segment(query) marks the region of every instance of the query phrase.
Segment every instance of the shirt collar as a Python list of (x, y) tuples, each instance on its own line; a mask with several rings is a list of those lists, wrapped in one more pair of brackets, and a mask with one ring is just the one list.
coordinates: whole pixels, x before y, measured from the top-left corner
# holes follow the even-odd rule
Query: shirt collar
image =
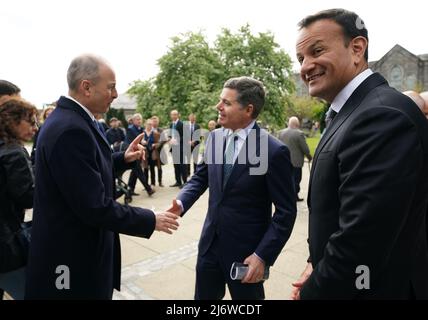
[(370, 69), (366, 69), (366, 70), (362, 72), (352, 79), (339, 93), (334, 99), (332, 103), (331, 104), (331, 109), (338, 113), (346, 102), (361, 83), (367, 79), (374, 72)]
[(70, 96), (66, 95), (65, 97), (70, 100), (74, 102), (82, 108), (89, 116), (92, 120), (92, 121), (96, 121), (95, 117), (94, 116), (89, 110), (90, 109), (88, 109), (79, 102)]
[(223, 133), (224, 137), (228, 137), (227, 138), (234, 133), (236, 134), (236, 136), (243, 140), (246, 140), (251, 128), (252, 130), (255, 124), (255, 120), (253, 120), (248, 126), (242, 129), (238, 129), (235, 131), (230, 130), (232, 129), (224, 129)]

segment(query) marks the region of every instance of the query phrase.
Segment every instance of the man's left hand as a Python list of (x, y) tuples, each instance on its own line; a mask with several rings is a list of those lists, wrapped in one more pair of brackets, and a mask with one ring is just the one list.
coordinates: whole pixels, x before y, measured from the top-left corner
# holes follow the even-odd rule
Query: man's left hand
[(137, 160), (144, 159), (145, 159), (145, 153), (144, 148), (140, 143), (144, 137), (144, 133), (142, 133), (135, 138), (129, 146), (125, 152), (124, 159), (126, 163), (130, 163)]
[(246, 275), (241, 282), (244, 283), (257, 283), (263, 280), (263, 277), (265, 268), (265, 264), (257, 255), (253, 254), (252, 254), (244, 260), (244, 264), (247, 264), (249, 267), (248, 271)]

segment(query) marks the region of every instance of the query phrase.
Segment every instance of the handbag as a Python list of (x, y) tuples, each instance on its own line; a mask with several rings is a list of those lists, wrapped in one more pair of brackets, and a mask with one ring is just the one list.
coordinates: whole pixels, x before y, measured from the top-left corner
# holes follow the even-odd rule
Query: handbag
[(32, 221), (27, 222), (20, 223), (20, 228), (16, 231), (14, 233), (6, 222), (2, 222), (0, 225), (2, 237), (0, 239), (0, 273), (4, 273), (12, 271), (20, 268), (26, 265), (28, 258), (29, 246), (31, 239), (31, 233)]

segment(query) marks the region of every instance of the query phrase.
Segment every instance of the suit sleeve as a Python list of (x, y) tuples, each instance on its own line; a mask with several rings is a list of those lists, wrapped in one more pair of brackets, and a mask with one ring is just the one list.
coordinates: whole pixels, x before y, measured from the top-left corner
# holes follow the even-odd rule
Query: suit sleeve
[(268, 170), (266, 176), (267, 190), (275, 207), (275, 211), (272, 217), (271, 222), (264, 236), (254, 252), (268, 265), (273, 265), (275, 261), (291, 234), (294, 224), (296, 216), (296, 206), (294, 186), (292, 175), (292, 167), (289, 152), (286, 146), (282, 145), (274, 155), (269, 163)]
[(105, 193), (105, 184), (113, 184), (113, 181), (105, 181), (106, 177), (101, 175), (102, 170), (95, 159), (101, 155), (97, 151), (96, 142), (83, 130), (70, 130), (65, 132), (59, 137), (49, 160), (53, 177), (64, 199), (75, 214), (82, 222), (95, 227), (108, 229), (114, 232), (123, 233), (135, 236), (150, 237), (155, 227), (155, 217), (152, 211), (145, 209), (121, 205)]
[(359, 294), (355, 284), (358, 276), (355, 269), (360, 265), (368, 266), (370, 273), (370, 282), (375, 283), (377, 278), (382, 272), (383, 267), (389, 263), (388, 258), (409, 215), (409, 208), (412, 202), (419, 173), (423, 164), (423, 153), (419, 138), (413, 123), (405, 114), (387, 107), (376, 107), (359, 115), (348, 127), (337, 150), (339, 177), (339, 222), (338, 231), (332, 234), (327, 243), (323, 257), (316, 265), (311, 276), (302, 288), (300, 295), (302, 299), (353, 299)]

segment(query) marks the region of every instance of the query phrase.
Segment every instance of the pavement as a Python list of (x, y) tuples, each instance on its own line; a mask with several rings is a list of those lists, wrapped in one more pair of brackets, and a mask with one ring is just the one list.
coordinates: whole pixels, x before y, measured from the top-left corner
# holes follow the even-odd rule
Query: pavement
[[(194, 296), (195, 270), (197, 251), (197, 246), (205, 217), (208, 200), (208, 189), (188, 212), (184, 217), (179, 220), (180, 226), (178, 230), (171, 235), (155, 231), (150, 239), (121, 235), (122, 253), (122, 281), (121, 292), (115, 290), (113, 300), (192, 300)], [(297, 279), (305, 267), (308, 254), (307, 238), (308, 222), (308, 210), (305, 201), (297, 203), (298, 212), (294, 228), (291, 236), (274, 265), (270, 270), (270, 277), (265, 283), (265, 295), (267, 300), (284, 300), (289, 298), (292, 287), (291, 283)], [(136, 192), (141, 195), (133, 197), (132, 206), (139, 206), (160, 211), (166, 210), (174, 197), (178, 194), (179, 189), (170, 187), (175, 181), (172, 162), (163, 167), (164, 175), (163, 188), (156, 186), (156, 192), (153, 196), (149, 197), (141, 185), (137, 183)], [(309, 175), (309, 169), (305, 163), (301, 185), (300, 197), (306, 198)], [(225, 299), (231, 299), (227, 289)], [(128, 178), (124, 174), (125, 182)], [(120, 198), (118, 202), (124, 202)]]

